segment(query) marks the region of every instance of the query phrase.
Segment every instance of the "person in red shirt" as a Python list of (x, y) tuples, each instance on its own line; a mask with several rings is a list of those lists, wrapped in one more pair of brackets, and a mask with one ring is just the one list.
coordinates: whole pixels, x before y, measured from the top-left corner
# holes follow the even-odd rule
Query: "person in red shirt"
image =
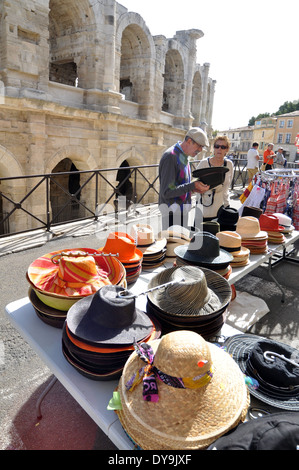
[(273, 143), (269, 143), (268, 146), (263, 155), (263, 163), (267, 164), (265, 170), (271, 170), (273, 167), (273, 159), (275, 156), (275, 154), (273, 150), (274, 145)]

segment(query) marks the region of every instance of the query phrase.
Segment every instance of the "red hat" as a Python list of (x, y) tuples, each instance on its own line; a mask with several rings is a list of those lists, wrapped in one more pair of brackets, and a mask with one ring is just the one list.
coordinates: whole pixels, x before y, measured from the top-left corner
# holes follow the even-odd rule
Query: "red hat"
[(260, 224), (261, 230), (275, 232), (280, 232), (284, 230), (284, 226), (279, 225), (279, 218), (273, 215), (269, 215), (261, 214), (259, 218), (259, 222)]

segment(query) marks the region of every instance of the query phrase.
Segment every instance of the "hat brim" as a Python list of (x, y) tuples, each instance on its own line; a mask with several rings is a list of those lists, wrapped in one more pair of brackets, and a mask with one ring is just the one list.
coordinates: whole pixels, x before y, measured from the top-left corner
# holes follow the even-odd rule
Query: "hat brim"
[(229, 168), (225, 167), (213, 167), (209, 168), (203, 168), (197, 169), (192, 172), (192, 176), (199, 179), (199, 180), (205, 184), (210, 186), (210, 189), (212, 189), (219, 185), (224, 183), (225, 178), (225, 174), (229, 171)]
[(91, 305), (94, 295), (91, 295), (76, 302), (69, 310), (67, 314), (66, 321), (70, 332), (77, 338), (96, 345), (102, 344), (106, 345), (111, 344), (125, 345), (132, 344), (136, 341), (140, 341), (148, 336), (151, 332), (153, 328), (153, 323), (146, 313), (135, 307), (135, 319), (132, 324), (125, 328), (121, 328), (117, 325), (113, 328), (107, 328), (98, 324), (93, 317), (88, 315), (88, 311)]
[[(235, 335), (227, 339), (224, 344), (227, 351), (237, 363), (244, 374), (246, 373), (247, 360), (252, 350), (258, 341), (266, 339), (260, 336), (249, 334), (242, 334), (238, 335)], [(291, 411), (299, 411), (299, 390), (297, 397), (284, 400), (267, 396), (259, 387), (256, 389), (250, 387), (250, 394), (263, 402), (273, 407)]]

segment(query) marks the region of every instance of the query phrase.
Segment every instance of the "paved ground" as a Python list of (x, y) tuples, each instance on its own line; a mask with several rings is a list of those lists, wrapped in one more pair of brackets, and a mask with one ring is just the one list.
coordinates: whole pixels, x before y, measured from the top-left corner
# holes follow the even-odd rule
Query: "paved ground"
[[(18, 334), (4, 315), (4, 305), (27, 295), (28, 289), (25, 273), (30, 263), (42, 254), (60, 249), (85, 247), (99, 248), (105, 233), (95, 232), (90, 225), (82, 230), (71, 230), (68, 234), (69, 239), (59, 234), (50, 241), (44, 235), (36, 234), (29, 239), (33, 246), (28, 248), (28, 239), (7, 243), (8, 254), (0, 257), (1, 278), (0, 345), (0, 400), (1, 404), (0, 415), (0, 449), (54, 450), (92, 450), (115, 449), (114, 445), (107, 438), (63, 387), (57, 382), (44, 400), (42, 406), (43, 418), (38, 422), (35, 410), (36, 400), (52, 378), (51, 372)], [(263, 298), (271, 311), (250, 329), (252, 333), (259, 334), (290, 344), (299, 349), (298, 321), (299, 297), (298, 289), (299, 281), (299, 265), (284, 262), (274, 268), (275, 276), (285, 288), (286, 296), (285, 304), (281, 304), (281, 292), (262, 266), (236, 284), (237, 290), (248, 292)], [(238, 198), (232, 202), (238, 204)]]

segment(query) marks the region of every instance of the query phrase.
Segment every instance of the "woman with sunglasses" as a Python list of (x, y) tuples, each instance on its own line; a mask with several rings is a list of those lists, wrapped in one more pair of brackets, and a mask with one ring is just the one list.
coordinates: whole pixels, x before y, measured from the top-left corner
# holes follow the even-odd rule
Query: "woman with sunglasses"
[[(226, 166), (229, 171), (225, 173), (224, 183), (212, 189), (208, 189), (202, 194), (198, 195), (197, 205), (197, 209), (201, 209), (202, 213), (203, 221), (210, 221), (216, 218), (218, 211), (222, 206), (227, 207), (230, 205), (229, 192), (230, 187), (233, 176), (233, 164), (231, 160), (225, 157), (230, 149), (230, 142), (227, 136), (223, 135), (217, 137), (214, 143), (214, 152), (212, 156), (201, 160), (197, 167), (198, 168), (221, 167)], [(197, 211), (195, 223), (197, 227), (200, 222), (200, 216)]]

